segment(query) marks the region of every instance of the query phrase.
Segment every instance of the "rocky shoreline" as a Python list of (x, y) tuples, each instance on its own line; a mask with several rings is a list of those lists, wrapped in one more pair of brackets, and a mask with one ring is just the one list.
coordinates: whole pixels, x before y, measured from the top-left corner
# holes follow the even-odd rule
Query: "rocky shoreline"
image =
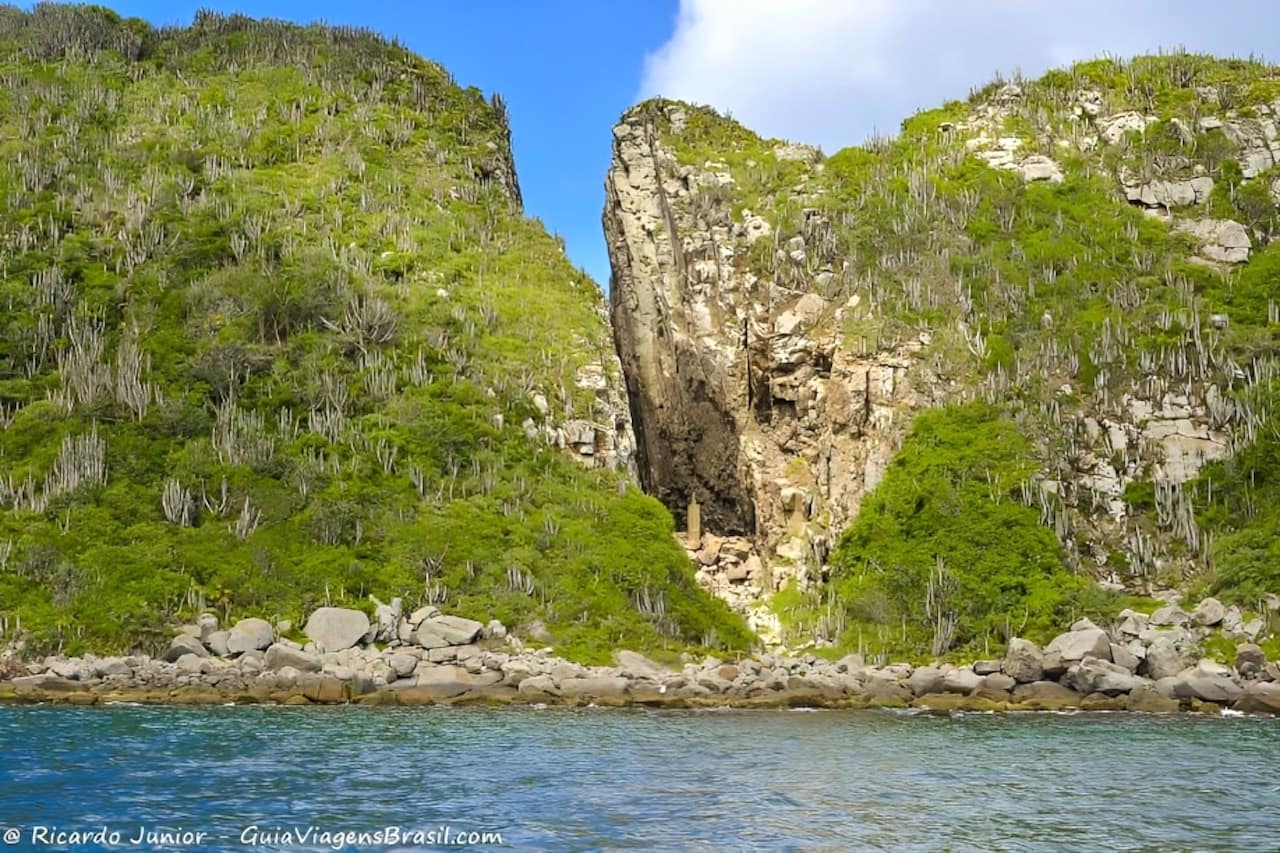
[(373, 621), (360, 611), (328, 607), (317, 610), (307, 623), (305, 645), (282, 637), (292, 626), (245, 618), (224, 632), (210, 613), (182, 630), (162, 657), (53, 657), (9, 667), (0, 680), (0, 703), (140, 704), (421, 705), (442, 704), (774, 708), (915, 708), (932, 712), (1096, 710), (1168, 713), (1237, 711), (1243, 713), (1280, 715), (1280, 662), (1269, 661), (1254, 642), (1239, 642), (1233, 667), (1195, 656), (1199, 642), (1222, 622), (1221, 605), (1208, 599), (1190, 615), (1171, 605), (1148, 615), (1127, 611), (1108, 630), (1082, 619), (1042, 649), (1024, 639), (1011, 639), (1004, 658), (957, 666), (951, 664), (870, 666), (857, 654), (832, 662), (810, 655), (763, 654), (728, 662), (711, 657), (671, 669), (631, 651), (618, 651), (613, 666), (583, 666), (558, 657), (549, 649), (528, 650), (497, 621), (486, 624), (440, 613), (432, 607), (401, 615), (398, 602), (379, 604)]

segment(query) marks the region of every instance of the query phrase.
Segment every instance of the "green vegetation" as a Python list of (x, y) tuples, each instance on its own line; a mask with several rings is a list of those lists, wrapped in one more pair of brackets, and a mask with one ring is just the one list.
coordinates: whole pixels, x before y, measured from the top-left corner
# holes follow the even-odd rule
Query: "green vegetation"
[(973, 653), (1016, 634), (1045, 642), (1081, 614), (1109, 604), (1089, 580), (1068, 571), (1061, 548), (1051, 529), (1041, 525), (1038, 513), (1018, 500), (1019, 490), (1036, 470), (1029, 441), (990, 405), (974, 404), (932, 410), (917, 417), (908, 439), (832, 555), (832, 592), (845, 614), (844, 642), (861, 636), (863, 650), (917, 657), (937, 656), (953, 649)]
[[(1280, 523), (1274, 406), (1262, 389), (1273, 379), (1280, 321), (1280, 250), (1272, 240), (1279, 216), (1272, 187), (1280, 173), (1249, 139), (1267, 136), (1259, 116), (1274, 121), (1280, 69), (1252, 60), (1225, 60), (1179, 52), (1130, 60), (1101, 59), (1050, 72), (1037, 80), (1003, 80), (905, 121), (897, 137), (875, 139), (814, 161), (778, 156), (784, 149), (704, 107), (653, 102), (637, 108), (661, 117), (657, 127), (683, 167), (731, 174), (733, 181), (700, 181), (691, 209), (709, 225), (750, 210), (770, 222), (773, 234), (734, 256), (740, 275), (769, 284), (759, 292), (815, 292), (843, 309), (826, 314), (846, 348), (860, 354), (890, 350), (927, 332), (922, 361), (932, 383), (984, 404), (921, 416), (898, 458), (832, 556), (832, 576), (809, 594), (787, 588), (772, 602), (793, 641), (816, 637), (849, 648), (905, 656), (997, 644), (1008, 630), (1036, 636), (1081, 612), (1100, 619), (1120, 603), (1087, 583), (1094, 576), (1120, 580), (1134, 590), (1192, 586), (1247, 605), (1280, 590)], [(1153, 418), (1176, 419), (1184, 406), (1242, 451), (1186, 485), (1164, 478), (1166, 445), (1141, 433)], [(1195, 239), (1154, 213), (1172, 214), (1174, 225), (1206, 217), (1242, 223), (1252, 243), (1248, 264), (1206, 262)], [(1133, 203), (1125, 192), (1195, 177), (1213, 181), (1207, 197), (1151, 211)], [(1061, 171), (1061, 180), (1027, 180), (1015, 169), (998, 168), (1004, 150), (1007, 162), (1046, 157)], [(937, 642), (939, 613), (955, 622), (949, 639)], [(941, 611), (930, 599), (931, 582), (950, 596)], [(1109, 123), (1131, 110), (1129, 130)], [(970, 445), (987, 447), (994, 455), (966, 455)]]
[(156, 648), (175, 623), (208, 606), (229, 618), (250, 614), (299, 620), (314, 606), (396, 596), (534, 632), (541, 625), (563, 653), (596, 660), (614, 648), (745, 647), (752, 639), (740, 620), (697, 587), (666, 512), (613, 470), (583, 468), (543, 438), (569, 419), (601, 421), (600, 402), (575, 377), (610, 350), (598, 287), (570, 265), (543, 227), (521, 217), (503, 104), (455, 85), (443, 69), (365, 31), (291, 25), (200, 13), (191, 28), (157, 30), (99, 8), (39, 5), (31, 13), (0, 7), (0, 294), (8, 307), (0, 322), (0, 624), (7, 642), (20, 633), (29, 652)]

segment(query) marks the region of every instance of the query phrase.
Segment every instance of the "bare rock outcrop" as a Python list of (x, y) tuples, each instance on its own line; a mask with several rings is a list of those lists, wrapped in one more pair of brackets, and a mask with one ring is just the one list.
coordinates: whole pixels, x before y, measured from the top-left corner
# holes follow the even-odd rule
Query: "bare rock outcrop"
[(614, 130), (613, 161), (607, 177), (604, 225), (614, 273), (611, 289), (614, 334), (630, 394), (641, 482), (681, 519), (696, 498), (703, 531), (722, 537), (746, 537), (756, 548), (750, 555), (705, 555), (703, 580), (741, 610), (741, 596), (725, 594), (745, 585), (766, 595), (794, 575), (803, 581), (821, 566), (837, 535), (855, 515), (863, 494), (877, 483), (917, 409), (936, 403), (943, 394), (917, 358), (928, 338), (897, 341), (893, 346), (844, 347), (840, 329), (846, 317), (874, 314), (877, 307), (852, 299), (833, 301), (822, 294), (831, 271), (816, 270), (806, 290), (797, 291), (752, 272), (746, 256), (764, 239), (777, 243), (773, 250), (797, 265), (807, 260), (803, 235), (779, 242), (769, 225), (745, 209), (738, 214), (716, 200), (734, 179), (712, 161), (700, 169), (680, 164), (662, 141), (661, 129), (682, 126), (686, 116), (679, 105), (648, 103), (631, 110)]

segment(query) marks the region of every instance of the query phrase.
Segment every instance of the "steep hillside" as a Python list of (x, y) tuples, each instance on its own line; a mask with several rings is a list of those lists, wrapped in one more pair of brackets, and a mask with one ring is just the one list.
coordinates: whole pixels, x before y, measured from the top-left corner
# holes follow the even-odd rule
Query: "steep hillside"
[(316, 605), (396, 596), (507, 624), (585, 658), (617, 646), (742, 645), (750, 640), (739, 619), (696, 586), (665, 511), (630, 482), (634, 442), (598, 287), (570, 264), (540, 224), (524, 219), (503, 104), (457, 86), (443, 69), (367, 32), (199, 14), (191, 28), (157, 30), (98, 8), (39, 5), (31, 13), (0, 6), (0, 286), (6, 306), (0, 339), (0, 645), (18, 643), (28, 651), (155, 647), (175, 621), (199, 609), (296, 621)]
[[(898, 136), (824, 156), (816, 149), (763, 138), (706, 108), (662, 100), (637, 105), (617, 125), (604, 220), (614, 267), (612, 318), (632, 401), (642, 481), (677, 514), (695, 500), (707, 534), (696, 544), (701, 580), (765, 627), (778, 614), (793, 641), (815, 636), (847, 647), (919, 653), (1000, 641), (1004, 634), (1115, 606), (1091, 581), (1146, 594), (1196, 585), (1252, 607), (1280, 586), (1274, 551), (1277, 429), (1272, 418), (1280, 247), (1273, 244), (1280, 190), (1280, 71), (1261, 64), (1176, 53), (1124, 62), (1100, 59), (1030, 80), (998, 81), (960, 101), (909, 118)], [(724, 535), (746, 536), (757, 553), (723, 546)], [(758, 604), (776, 592), (772, 615)]]

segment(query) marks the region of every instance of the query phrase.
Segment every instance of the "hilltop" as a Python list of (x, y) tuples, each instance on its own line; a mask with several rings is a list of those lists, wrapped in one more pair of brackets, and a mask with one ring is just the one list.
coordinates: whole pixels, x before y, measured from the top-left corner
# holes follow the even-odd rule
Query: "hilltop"
[(696, 585), (665, 509), (634, 486), (632, 431), (598, 287), (570, 264), (540, 224), (524, 217), (504, 104), (457, 85), (445, 70), (370, 32), (200, 13), (190, 27), (157, 29), (97, 7), (38, 5), (31, 13), (0, 7), (0, 282), (5, 302), (0, 355), (0, 638), (27, 653), (162, 649), (175, 625), (209, 608), (228, 620), (249, 614), (295, 625), (319, 604), (373, 608), (368, 595), (503, 621), (520, 635), (588, 660), (615, 648), (743, 647), (750, 639), (740, 620)]

